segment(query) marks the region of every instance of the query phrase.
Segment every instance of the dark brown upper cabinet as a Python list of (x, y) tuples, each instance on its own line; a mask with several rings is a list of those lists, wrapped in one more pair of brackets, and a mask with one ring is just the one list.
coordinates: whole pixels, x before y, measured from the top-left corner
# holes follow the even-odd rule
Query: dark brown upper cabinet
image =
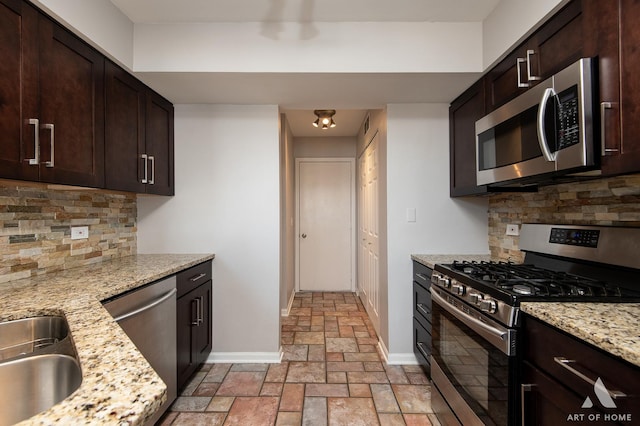
[(103, 85), (104, 57), (85, 43), (24, 1), (0, 0), (0, 122), (0, 177), (81, 186), (102, 187), (104, 183), (104, 89)]
[(449, 110), (450, 136), (450, 196), (453, 197), (486, 193), (487, 189), (486, 185), (478, 186), (476, 176), (476, 139), (475, 122), (483, 116), (485, 111), (484, 90), (484, 80), (481, 79), (468, 89), (456, 99), (452, 103)]
[(535, 32), (488, 72), (485, 77), (486, 97), (486, 113), (491, 112), (520, 94), (581, 58), (584, 52), (586, 31), (592, 31), (587, 26), (583, 10), (583, 1), (577, 0), (568, 4), (545, 23)]
[(117, 65), (107, 61), (106, 68), (106, 140), (105, 145), (106, 187), (110, 189), (162, 195), (174, 195), (174, 174), (173, 105)]
[(597, 9), (599, 18), (596, 22), (599, 35), (598, 44), (600, 64), (600, 85), (601, 163), (603, 176), (640, 172), (640, 97), (640, 81), (637, 76), (640, 71), (640, 27), (636, 24), (640, 18), (640, 0), (622, 0), (618, 2), (598, 2)]

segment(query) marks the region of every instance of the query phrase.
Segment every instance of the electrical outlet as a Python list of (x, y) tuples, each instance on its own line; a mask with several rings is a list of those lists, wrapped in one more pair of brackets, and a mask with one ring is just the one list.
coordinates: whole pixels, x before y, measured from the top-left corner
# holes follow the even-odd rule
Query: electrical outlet
[(506, 230), (506, 235), (517, 236), (519, 235), (519, 225), (515, 224), (508, 224)]
[(83, 239), (87, 239), (89, 235), (88, 230), (88, 226), (79, 226), (77, 227), (71, 227), (71, 239), (74, 240)]

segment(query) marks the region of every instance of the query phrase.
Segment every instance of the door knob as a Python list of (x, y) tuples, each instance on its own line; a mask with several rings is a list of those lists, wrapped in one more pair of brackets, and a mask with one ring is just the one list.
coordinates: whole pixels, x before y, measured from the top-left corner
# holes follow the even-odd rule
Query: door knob
[(307, 236), (306, 233), (302, 233), (304, 234), (301, 234), (301, 236), (304, 240)]

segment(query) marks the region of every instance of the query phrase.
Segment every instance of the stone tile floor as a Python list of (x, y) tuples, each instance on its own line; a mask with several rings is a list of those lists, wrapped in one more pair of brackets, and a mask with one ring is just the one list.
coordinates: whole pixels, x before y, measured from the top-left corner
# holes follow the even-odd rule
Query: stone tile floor
[(231, 425), (254, 426), (324, 425), (339, 426), (405, 425), (409, 426), (428, 425), (440, 426), (432, 412), (428, 380), (418, 365), (385, 365), (377, 351), (378, 338), (363, 306), (357, 296), (352, 293), (296, 293), (290, 315), (281, 320), (281, 340), (284, 360), (279, 364), (204, 364), (157, 425)]

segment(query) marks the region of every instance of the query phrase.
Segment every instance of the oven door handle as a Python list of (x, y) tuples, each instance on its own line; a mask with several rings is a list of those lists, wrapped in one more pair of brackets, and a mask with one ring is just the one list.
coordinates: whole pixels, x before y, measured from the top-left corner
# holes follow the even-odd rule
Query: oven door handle
[(507, 355), (515, 355), (515, 351), (510, 344), (511, 340), (509, 330), (505, 329), (500, 329), (485, 323), (462, 311), (453, 306), (449, 303), (436, 291), (432, 291), (432, 299), (441, 307), (461, 321), (467, 326), (484, 338)]

